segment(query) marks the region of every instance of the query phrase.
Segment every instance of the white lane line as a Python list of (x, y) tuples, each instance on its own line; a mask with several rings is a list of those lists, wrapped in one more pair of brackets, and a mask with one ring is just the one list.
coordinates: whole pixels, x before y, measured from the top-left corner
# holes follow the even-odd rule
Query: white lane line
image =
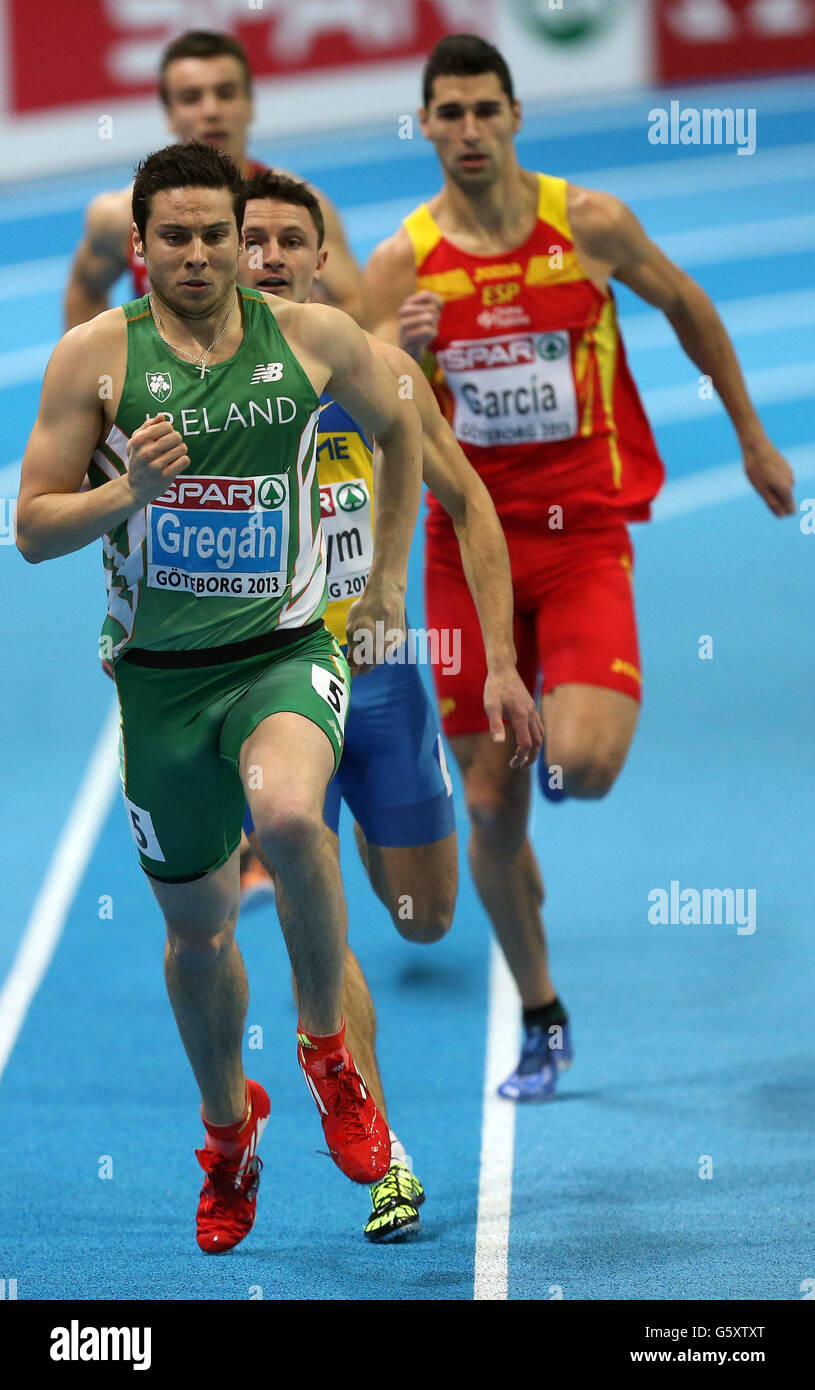
[(19, 491), (22, 459), (0, 468), (0, 500), (17, 497)]
[(25, 348), (0, 353), (0, 390), (40, 381), (44, 374), (46, 366), (55, 345), (53, 341), (48, 341)]
[[(650, 422), (655, 427), (689, 421), (704, 421), (726, 414), (719, 396), (700, 398), (698, 394), (699, 375), (689, 376), (686, 383), (667, 387), (653, 388), (642, 391), (642, 401)], [(750, 398), (758, 409), (789, 401), (815, 398), (815, 360), (796, 363), (787, 363), (774, 367), (758, 369), (744, 373)]]
[(133, 177), (132, 165), (103, 169), (89, 179), (82, 177), (81, 182), (76, 182), (77, 176), (44, 184), (41, 179), (27, 184), (17, 183), (12, 187), (0, 185), (0, 224), (43, 217), (59, 216), (74, 211), (82, 211), (91, 200), (100, 193), (127, 188)]
[(48, 969), (63, 930), (66, 919), (108, 813), (117, 783), (118, 704), (113, 704), (94, 748), (82, 783), (64, 825), (9, 973), (0, 991), (0, 1079), (18, 1036), (30, 1005)]
[(733, 223), (726, 222), (718, 226), (686, 230), (674, 233), (658, 234), (653, 237), (668, 256), (685, 267), (696, 265), (711, 265), (747, 259), (759, 258), (766, 260), (769, 247), (773, 246), (773, 256), (785, 256), (811, 250), (815, 245), (815, 213), (797, 216)]
[(520, 1022), (516, 988), (501, 951), (493, 939), (491, 943), (488, 1026), (482, 1118), (480, 1170), (475, 1250), (474, 1300), (506, 1300), (508, 1296), (508, 1252), (512, 1191), (516, 1107), (514, 1102), (502, 1099), (496, 1093), (496, 1086), (510, 1074), (517, 1062), (520, 1039)]
[(54, 256), (11, 263), (0, 268), (0, 302), (12, 300), (29, 295), (61, 292), (66, 282), (71, 258), (67, 256)]
[[(653, 506), (653, 521), (664, 521), (728, 501), (735, 500), (754, 492), (744, 473), (741, 461), (699, 471), (686, 477), (670, 481), (664, 486)], [(815, 440), (781, 451), (796, 476), (796, 483), (803, 483), (815, 477)], [(802, 499), (800, 486), (797, 490), (799, 504)]]
[[(717, 309), (732, 337), (741, 339), (778, 331), (815, 325), (815, 290), (793, 290), (717, 301)], [(664, 315), (651, 311), (620, 315), (626, 349), (641, 351), (677, 345), (676, 335)]]
[[(520, 1023), (517, 990), (495, 939), (491, 941), (486, 1059), (485, 1063), (479, 1186), (475, 1249), (474, 1300), (508, 1300), (508, 1259), (514, 1164), (515, 1103), (503, 1100), (495, 1094), (496, 1085), (511, 1072), (517, 1060), (520, 1040)], [(740, 462), (717, 467), (666, 484), (654, 506), (653, 521), (665, 521), (745, 496), (752, 491)], [(785, 451), (785, 455), (799, 480), (815, 477), (815, 441)]]
[(736, 188), (792, 182), (805, 184), (815, 173), (815, 142), (759, 149), (751, 156), (739, 157), (733, 148), (728, 153), (681, 156), (661, 161), (653, 159), (624, 166), (604, 167), (580, 172), (561, 168), (556, 171), (577, 184), (607, 189), (626, 200), (652, 200), (683, 196), (693, 197), (702, 192), (729, 192)]

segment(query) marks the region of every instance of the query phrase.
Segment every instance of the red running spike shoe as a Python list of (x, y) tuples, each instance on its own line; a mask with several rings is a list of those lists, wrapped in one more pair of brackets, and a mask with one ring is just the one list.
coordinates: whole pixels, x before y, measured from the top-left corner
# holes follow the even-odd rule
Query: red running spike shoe
[(267, 1093), (257, 1082), (246, 1080), (251, 1108), (245, 1129), (236, 1142), (241, 1145), (229, 1156), (208, 1148), (196, 1149), (196, 1157), (207, 1175), (200, 1196), (196, 1221), (196, 1236), (199, 1247), (206, 1253), (225, 1253), (245, 1238), (253, 1227), (256, 1211), (256, 1199), (262, 1165), (255, 1153), (270, 1113), (270, 1103)]
[(313, 1037), (298, 1029), (298, 1058), (307, 1083), (319, 1109), (330, 1155), (343, 1173), (354, 1182), (369, 1185), (387, 1174), (390, 1163), (390, 1139), (388, 1126), (378, 1110), (344, 1043), (345, 1023), (337, 1033), (329, 1038)]

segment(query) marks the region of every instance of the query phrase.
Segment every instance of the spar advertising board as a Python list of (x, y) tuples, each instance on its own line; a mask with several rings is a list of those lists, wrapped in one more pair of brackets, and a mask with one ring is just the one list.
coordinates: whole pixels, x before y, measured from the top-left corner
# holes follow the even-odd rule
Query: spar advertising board
[[(329, 0), (299, 4), (272, 0), (218, 0), (168, 0), (160, 5), (149, 0), (46, 0), (46, 4), (32, 4), (30, 0), (9, 0), (11, 55), (9, 98), (11, 110), (18, 113), (149, 94), (155, 90), (155, 73), (160, 54), (168, 42), (187, 29), (224, 29), (237, 37), (250, 52), (253, 70), (259, 80), (324, 72), (341, 67), (364, 69), (370, 65), (420, 57), (450, 28), (444, 21), (446, 6), (423, 0), (390, 4), (375, 0), (358, 0), (350, 4)], [(491, 28), (491, 0), (472, 6), (471, 23), (481, 10)]]
[(655, 77), (666, 82), (755, 75), (815, 68), (815, 3), (811, 0), (656, 0), (655, 53)]
[(498, 8), (492, 38), (507, 59), (520, 97), (537, 100), (618, 91), (644, 85), (650, 80), (653, 51), (650, 0), (563, 0), (562, 5), (553, 5), (547, 0), (509, 0)]
[[(535, 99), (623, 89), (646, 83), (651, 70), (650, 0), (393, 0), (163, 0), (0, 0), (4, 31), (0, 123), (6, 179), (132, 158), (166, 138), (166, 128), (156, 96), (155, 76), (161, 52), (174, 37), (192, 27), (230, 31), (246, 45), (256, 77), (256, 135), (260, 137), (392, 119), (418, 108), (422, 61), (443, 33), (477, 32), (497, 43), (509, 60), (520, 96)], [(100, 129), (115, 129), (115, 150), (100, 137)]]
[(647, 75), (647, 38), (644, 0), (436, 0), (312, 0), (299, 4), (276, 0), (140, 0), (7, 0), (8, 106), (16, 114), (145, 95), (154, 91), (157, 61), (166, 43), (187, 28), (225, 28), (246, 44), (258, 80), (319, 74), (344, 69), (371, 76), (370, 70), (425, 56), (440, 37), (449, 32), (474, 31), (499, 42), (518, 71), (518, 83), (531, 94), (633, 84)]

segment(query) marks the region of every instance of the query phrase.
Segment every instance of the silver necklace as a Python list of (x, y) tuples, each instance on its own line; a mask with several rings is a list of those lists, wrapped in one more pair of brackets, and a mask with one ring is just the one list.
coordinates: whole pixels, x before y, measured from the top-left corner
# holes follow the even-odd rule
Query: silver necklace
[(182, 354), (200, 365), (200, 376), (203, 381), (204, 373), (212, 369), (205, 366), (206, 360), (224, 333), (227, 327), (238, 301), (237, 290), (233, 302), (219, 331), (214, 340), (200, 357), (169, 342), (162, 331), (162, 321), (153, 303), (152, 292), (149, 296), (149, 303), (159, 337), (175, 352)]

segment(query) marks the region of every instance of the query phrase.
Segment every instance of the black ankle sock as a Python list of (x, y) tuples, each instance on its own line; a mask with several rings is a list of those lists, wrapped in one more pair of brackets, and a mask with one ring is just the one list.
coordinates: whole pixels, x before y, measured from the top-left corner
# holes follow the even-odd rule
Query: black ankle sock
[(562, 1025), (568, 1023), (568, 1016), (557, 995), (552, 1001), (545, 1005), (523, 1010), (523, 1022), (525, 1027), (540, 1027), (547, 1028), (551, 1026)]

